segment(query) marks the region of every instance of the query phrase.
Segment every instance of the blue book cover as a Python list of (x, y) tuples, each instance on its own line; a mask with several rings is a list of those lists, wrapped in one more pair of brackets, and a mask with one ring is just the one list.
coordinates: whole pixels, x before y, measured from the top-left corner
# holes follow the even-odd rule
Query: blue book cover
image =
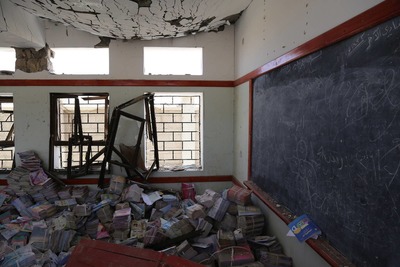
[(290, 229), (301, 243), (312, 237), (316, 237), (321, 234), (321, 231), (313, 221), (305, 214), (304, 214), (300, 216), (299, 216), (288, 225)]

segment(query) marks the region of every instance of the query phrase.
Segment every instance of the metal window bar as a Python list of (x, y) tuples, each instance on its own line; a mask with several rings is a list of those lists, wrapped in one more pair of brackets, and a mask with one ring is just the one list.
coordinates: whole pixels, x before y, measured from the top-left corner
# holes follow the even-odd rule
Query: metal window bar
[[(183, 131), (171, 131), (172, 135), (171, 140), (167, 140), (159, 141), (161, 148), (159, 148), (159, 152), (171, 152), (169, 153), (164, 153), (160, 154), (160, 165), (165, 168), (174, 167), (183, 167), (186, 161), (194, 162), (196, 168), (201, 168), (201, 135), (200, 131), (201, 123), (201, 95), (167, 94), (163, 94), (159, 96), (156, 94), (155, 98), (160, 97), (167, 98), (171, 98), (170, 103), (160, 103), (156, 106), (161, 110), (156, 112), (161, 115), (172, 115), (172, 122), (162, 122), (164, 121), (156, 122), (161, 126), (158, 132), (161, 133), (169, 133), (171, 132), (165, 129), (165, 124), (172, 123), (176, 124), (180, 123)], [(194, 131), (189, 130), (187, 131), (183, 130), (184, 125), (189, 123), (196, 123), (198, 130)], [(190, 115), (190, 121), (184, 121), (180, 122), (175, 120), (175, 115)], [(181, 143), (182, 149), (171, 150), (166, 147), (168, 143), (174, 143)], [(183, 147), (186, 142), (195, 142), (198, 147), (193, 149), (184, 149)], [(190, 133), (190, 140), (176, 139), (176, 134), (181, 134)], [(193, 105), (197, 106), (196, 112), (185, 112), (184, 107), (188, 105), (193, 106)], [(175, 99), (183, 97), (190, 97), (190, 103), (180, 103)], [(171, 112), (165, 111), (170, 106), (181, 106), (175, 111)], [(198, 114), (198, 118), (192, 117)], [(147, 157), (146, 160), (151, 159), (151, 157)], [(148, 152), (152, 152), (151, 148)], [(189, 152), (191, 153), (184, 153)]]
[(14, 139), (14, 114), (13, 109), (3, 109), (3, 104), (8, 103), (13, 103), (13, 97), (9, 96), (0, 96), (0, 114), (8, 114), (4, 120), (0, 121), (0, 131), (4, 137), (4, 133), (6, 134), (3, 140), (0, 140), (0, 150), (3, 155), (8, 154), (2, 159), (0, 159), (0, 172), (3, 173), (8, 172), (15, 167)]
[[(95, 164), (101, 164), (101, 157), (104, 152), (105, 138), (106, 140), (108, 125), (108, 94), (100, 93), (102, 94), (51, 94), (51, 110), (52, 114), (51, 125), (51, 129), (49, 166), (51, 171), (55, 171), (54, 162), (54, 153), (56, 146), (60, 149), (59, 153), (61, 168), (66, 163), (66, 168), (60, 169), (67, 172), (67, 178), (71, 178), (90, 173), (92, 167), (93, 170)], [(90, 122), (82, 123), (82, 114), (99, 114), (104, 115), (104, 121), (99, 122), (105, 130), (101, 132), (97, 125), (97, 131), (93, 134), (100, 133), (104, 136), (104, 140), (94, 140), (90, 134), (84, 134), (82, 126)], [(66, 105), (74, 105), (74, 112), (70, 114), (62, 112), (62, 106)], [(73, 130), (64, 130), (61, 126), (64, 121), (61, 117), (67, 115), (67, 121)], [(81, 113), (81, 106), (95, 106), (95, 112), (91, 112)], [(93, 146), (98, 152), (94, 154)], [(67, 155), (67, 160), (64, 159), (64, 154)], [(83, 156), (84, 150), (86, 150), (85, 156)], [(84, 102), (80, 103), (79, 98)], [(61, 103), (62, 99), (65, 103)], [(95, 101), (101, 101), (98, 103)]]
[[(105, 187), (104, 181), (105, 169), (107, 164), (120, 166), (124, 168), (127, 174), (127, 178), (130, 179), (137, 177), (147, 180), (151, 173), (159, 168), (158, 150), (157, 139), (156, 121), (154, 109), (154, 93), (146, 93), (141, 96), (137, 97), (122, 104), (114, 108), (110, 123), (109, 132), (106, 143), (105, 153), (99, 178), (98, 185), (101, 189)], [(133, 161), (128, 159), (124, 154), (115, 147), (115, 141), (117, 134), (118, 127), (121, 117), (125, 117), (134, 121), (140, 122), (140, 128), (136, 142)], [(145, 123), (147, 123), (151, 133), (151, 140), (153, 140), (155, 148), (154, 155), (154, 160), (149, 169), (144, 171), (139, 169), (137, 165), (136, 165), (139, 153), (145, 126)], [(146, 112), (145, 119), (124, 111), (122, 110), (137, 103), (144, 103)], [(120, 161), (111, 159), (114, 152), (120, 159)]]

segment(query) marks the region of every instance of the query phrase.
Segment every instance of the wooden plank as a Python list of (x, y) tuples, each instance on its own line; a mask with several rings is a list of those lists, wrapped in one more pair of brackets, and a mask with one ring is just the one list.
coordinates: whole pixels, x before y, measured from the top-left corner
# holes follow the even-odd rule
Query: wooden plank
[(167, 264), (165, 265), (167, 266), (163, 265), (162, 266), (168, 267), (166, 266), (177, 267), (203, 267), (205, 266), (191, 261), (189, 261), (177, 256), (172, 255), (170, 256), (166, 256), (163, 261), (163, 264)]
[(148, 260), (139, 258), (136, 257), (142, 254), (133, 254), (129, 255), (117, 253), (90, 247), (83, 247), (79, 252), (72, 255), (71, 256), (74, 261), (68, 262), (67, 266), (71, 266), (78, 267), (82, 264), (84, 266), (107, 267), (122, 266), (134, 266), (155, 267), (159, 266), (159, 261)]
[(66, 266), (69, 267), (113, 267), (117, 266), (120, 267), (130, 267), (134, 266), (141, 267), (155, 267), (159, 266), (166, 267), (199, 267), (204, 266), (199, 264), (182, 258), (177, 256), (170, 256), (166, 254), (149, 249), (144, 249), (115, 244), (97, 240), (81, 240), (72, 253)]

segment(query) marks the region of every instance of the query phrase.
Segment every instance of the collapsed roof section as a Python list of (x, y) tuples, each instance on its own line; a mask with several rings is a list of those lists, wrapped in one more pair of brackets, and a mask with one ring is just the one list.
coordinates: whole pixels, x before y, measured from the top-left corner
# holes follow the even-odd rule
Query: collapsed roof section
[(164, 38), (179, 37), (200, 32), (219, 31), (223, 30), (225, 25), (234, 24), (252, 0), (205, 0), (200, 1), (190, 0), (170, 1), (134, 0), (115, 0), (111, 1), (89, 0), (75, 0), (71, 1), (53, 0), (9, 0), (16, 5), (24, 9), (33, 15), (66, 25), (88, 32), (97, 36), (121, 39), (138, 39), (147, 40)]

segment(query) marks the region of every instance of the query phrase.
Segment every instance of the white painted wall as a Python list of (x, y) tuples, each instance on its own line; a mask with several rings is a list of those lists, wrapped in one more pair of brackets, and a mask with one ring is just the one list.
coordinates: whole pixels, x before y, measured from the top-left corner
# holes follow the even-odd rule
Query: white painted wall
[(234, 165), (233, 174), (238, 180), (243, 181), (247, 180), (248, 172), (248, 141), (249, 129), (248, 125), (249, 105), (249, 87), (248, 83), (244, 83), (234, 89), (234, 130)]
[(383, 1), (381, 0), (333, 0), (329, 1), (319, 0), (253, 0), (249, 7), (244, 11), (240, 19), (235, 25), (235, 77), (238, 78), (308, 41), (370, 8)]
[(252, 194), (252, 201), (255, 205), (260, 207), (262, 211), (265, 216), (267, 222), (266, 226), (268, 226), (266, 230), (268, 235), (275, 236), (281, 244), (284, 251), (285, 255), (292, 257), (294, 267), (326, 267), (331, 266), (327, 262), (314, 251), (308, 244), (304, 242), (302, 243), (298, 241), (296, 237), (286, 237), (288, 230), (289, 232), (289, 227), (270, 209), (258, 198)]
[[(110, 69), (113, 71), (109, 74), (113, 77), (128, 77), (132, 79), (146, 79), (150, 80), (159, 79), (173, 79), (186, 80), (190, 79), (197, 80), (233, 80), (234, 76), (234, 27), (230, 26), (223, 31), (216, 33), (212, 32), (208, 33), (202, 33), (186, 37), (169, 39), (161, 39), (149, 41), (131, 41), (127, 42), (119, 41), (112, 41), (110, 48)], [(162, 76), (162, 77), (151, 75), (143, 76), (143, 46), (179, 47), (203, 47), (203, 57), (204, 55), (203, 68), (204, 71), (202, 76)]]
[[(184, 37), (146, 41), (132, 40), (128, 41), (116, 40), (111, 40), (109, 49), (110, 65), (110, 75), (93, 75), (89, 76), (75, 75), (53, 75), (47, 72), (28, 74), (18, 71), (13, 76), (0, 76), (0, 79), (7, 79), (11, 78), (18, 79), (128, 79), (165, 80), (226, 80), (231, 81), (234, 77), (234, 26), (227, 26), (224, 31), (218, 32), (202, 33)], [(143, 46), (184, 47), (203, 47), (203, 66), (204, 72), (202, 76), (178, 75), (143, 75)], [(91, 47), (100, 42), (99, 38), (88, 33), (69, 27), (63, 25), (46, 22), (46, 41), (51, 48), (68, 47)]]
[(24, 10), (19, 8), (15, 8), (15, 5), (7, 0), (2, 0), (0, 3), (0, 47), (8, 47), (12, 46), (17, 47), (26, 47), (41, 48), (45, 46), (45, 35), (42, 21), (36, 17), (28, 13)]
[[(232, 175), (233, 150), (232, 146), (233, 140), (233, 92), (232, 88), (211, 88), (169, 87), (165, 88), (155, 87), (54, 87), (5, 87), (0, 86), (0, 92), (13, 93), (14, 96), (16, 152), (32, 150), (38, 153), (46, 168), (48, 165), (49, 143), (50, 109), (49, 94), (52, 92), (108, 92), (110, 95), (110, 109), (144, 93), (149, 91), (158, 92), (203, 92), (204, 113), (203, 134), (203, 171), (191, 171), (175, 173), (171, 172), (160, 172), (154, 173), (154, 177), (166, 176)], [(143, 109), (139, 108), (138, 110), (143, 113)]]
[[(155, 173), (154, 176), (188, 176), (211, 175), (231, 175), (233, 171), (233, 88), (164, 87), (41, 87), (0, 87), (0, 92), (14, 93), (15, 113), (15, 129), (16, 151), (35, 150), (47, 166), (48, 162), (49, 126), (49, 92), (109, 92), (111, 110), (116, 106), (145, 92), (203, 92), (204, 113), (203, 128), (203, 171), (193, 171), (174, 173)], [(18, 71), (12, 75), (0, 75), (0, 79), (122, 79), (172, 80), (233, 80), (234, 74), (234, 29), (232, 25), (221, 32), (215, 33), (200, 34), (181, 38), (149, 41), (122, 41), (112, 40), (110, 46), (110, 75), (53, 75), (47, 72), (34, 73), (30, 74)], [(143, 46), (164, 46), (179, 47), (192, 46), (203, 47), (204, 59), (204, 76), (143, 76)], [(46, 41), (50, 47), (91, 47), (100, 42), (99, 38), (90, 34), (57, 24), (46, 22)]]

